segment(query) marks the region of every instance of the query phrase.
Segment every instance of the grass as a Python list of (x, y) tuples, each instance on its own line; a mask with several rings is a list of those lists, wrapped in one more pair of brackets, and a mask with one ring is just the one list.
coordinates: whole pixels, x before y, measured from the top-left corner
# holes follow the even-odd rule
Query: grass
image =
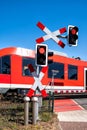
[[(41, 122), (47, 122), (52, 119), (53, 115), (51, 112), (47, 112), (47, 109), (46, 112), (40, 112), (39, 114), (40, 120), (41, 120), (39, 124), (34, 125), (30, 124), (28, 126), (24, 126), (24, 104), (22, 103), (18, 104), (14, 103), (4, 102), (2, 103), (1, 101), (0, 106), (0, 130), (30, 130), (28, 129), (33, 130), (43, 130), (43, 125), (42, 127)], [(46, 101), (44, 101), (43, 104), (45, 106), (49, 103)]]
[(48, 112), (42, 112), (41, 114), (40, 112), (40, 117), (41, 121), (47, 122), (52, 119), (53, 114)]
[[(4, 117), (1, 117), (0, 115), (0, 130), (30, 130), (28, 129), (33, 130), (43, 130), (43, 126), (39, 123), (39, 126), (38, 124), (34, 125), (30, 124), (27, 126), (25, 126), (22, 124), (17, 123), (13, 121), (7, 121), (9, 120)], [(39, 122), (46, 122), (46, 123), (52, 119), (53, 115), (52, 113), (47, 112), (43, 112), (39, 114), (41, 121)]]

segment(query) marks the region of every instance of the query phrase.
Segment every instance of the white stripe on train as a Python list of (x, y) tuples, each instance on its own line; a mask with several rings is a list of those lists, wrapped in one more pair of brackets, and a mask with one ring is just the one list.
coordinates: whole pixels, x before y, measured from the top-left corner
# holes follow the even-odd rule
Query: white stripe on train
[[(78, 86), (80, 87), (76, 86), (77, 87), (73, 86), (59, 86), (61, 87), (53, 86), (45, 86), (47, 87), (44, 86), (47, 92), (51, 91), (57, 94), (58, 93), (63, 94), (64, 93), (68, 93), (66, 94), (71, 93), (83, 93), (87, 92), (87, 90), (85, 90), (83, 86)], [(1, 83), (0, 84), (0, 88), (5, 88), (14, 89), (18, 88), (23, 89), (29, 89), (32, 87), (32, 83), (31, 85), (29, 84), (9, 84), (5, 83), (7, 84)]]

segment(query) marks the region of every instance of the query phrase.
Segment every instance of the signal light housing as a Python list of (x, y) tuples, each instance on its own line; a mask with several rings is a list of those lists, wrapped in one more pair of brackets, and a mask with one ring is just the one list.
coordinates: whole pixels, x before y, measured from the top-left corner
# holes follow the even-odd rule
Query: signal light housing
[(77, 46), (78, 40), (78, 27), (70, 25), (68, 27), (68, 42), (69, 46)]
[(48, 46), (45, 44), (36, 44), (36, 66), (47, 66), (48, 60)]
[(48, 64), (54, 63), (53, 62), (52, 56), (55, 54), (52, 52), (48, 52)]

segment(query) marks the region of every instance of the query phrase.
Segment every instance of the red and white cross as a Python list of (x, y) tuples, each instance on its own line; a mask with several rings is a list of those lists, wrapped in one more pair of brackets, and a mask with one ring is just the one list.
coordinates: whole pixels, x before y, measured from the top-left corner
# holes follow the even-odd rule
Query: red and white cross
[(48, 96), (44, 88), (46, 87), (43, 87), (41, 81), (44, 76), (45, 72), (46, 72), (48, 67), (47, 66), (42, 68), (41, 73), (40, 71), (39, 77), (38, 77), (36, 72), (33, 67), (32, 64), (29, 64), (28, 67), (31, 73), (32, 73), (32, 77), (33, 76), (35, 81), (33, 85), (32, 86), (32, 87), (28, 92), (26, 96), (31, 97), (32, 97), (37, 87), (39, 88), (41, 93), (43, 97), (47, 97)]
[(40, 29), (46, 33), (47, 35), (44, 36), (37, 39), (36, 38), (36, 43), (41, 43), (51, 38), (59, 45), (60, 45), (63, 49), (65, 45), (57, 36), (64, 33), (65, 31), (66, 33), (66, 28), (65, 27), (60, 29), (53, 32), (52, 32), (44, 25), (40, 22), (38, 22), (37, 25)]

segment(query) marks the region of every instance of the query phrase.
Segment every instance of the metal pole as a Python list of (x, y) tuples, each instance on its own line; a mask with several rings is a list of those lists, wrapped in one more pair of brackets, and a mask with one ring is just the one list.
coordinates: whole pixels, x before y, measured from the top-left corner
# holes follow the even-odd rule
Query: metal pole
[(52, 113), (54, 110), (54, 76), (58, 73), (60, 72), (57, 70), (52, 70), (52, 84), (53, 88), (51, 89), (53, 89), (52, 94)]
[[(40, 96), (38, 96), (38, 109), (39, 109), (41, 108), (42, 104), (42, 97)], [(38, 81), (39, 79), (39, 69), (40, 69), (38, 65), (37, 67), (37, 71)], [(36, 94), (40, 94), (39, 90), (37, 88), (36, 90)], [(38, 111), (39, 111), (39, 110), (38, 110)]]
[(42, 97), (40, 96), (38, 96), (38, 111), (40, 111), (42, 106)]
[(32, 124), (36, 124), (36, 122), (38, 118), (38, 98), (36, 97), (32, 97), (33, 105), (33, 109), (32, 118), (33, 116)]
[(36, 72), (37, 70), (37, 75), (39, 78), (39, 66), (37, 66)]
[(54, 112), (54, 93), (53, 91), (52, 98), (52, 112)]
[(29, 104), (30, 98), (28, 97), (24, 97), (24, 125), (28, 125), (29, 117)]

